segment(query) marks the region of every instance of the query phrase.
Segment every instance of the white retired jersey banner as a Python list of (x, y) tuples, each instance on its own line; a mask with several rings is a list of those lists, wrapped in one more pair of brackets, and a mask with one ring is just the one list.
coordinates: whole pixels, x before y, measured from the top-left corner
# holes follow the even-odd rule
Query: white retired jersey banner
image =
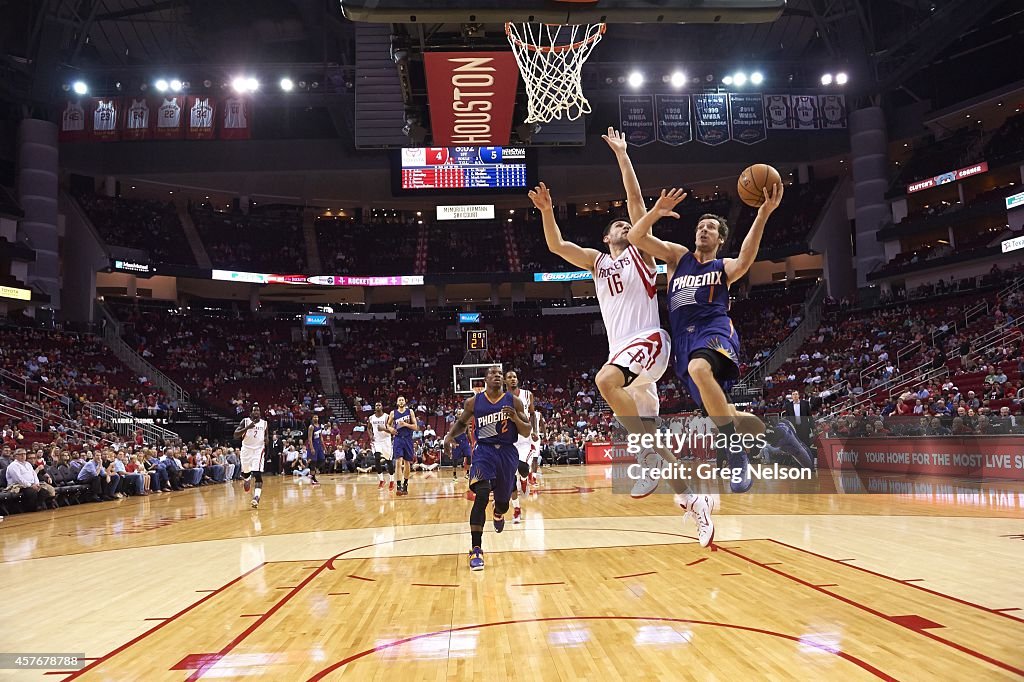
[(153, 121), (151, 103), (144, 97), (126, 97), (123, 102), (125, 112), (123, 117), (122, 140), (136, 141), (151, 139), (151, 125)]
[(821, 124), (821, 128), (826, 129), (843, 129), (847, 127), (847, 114), (844, 95), (819, 95), (819, 101)]
[(251, 135), (252, 117), (252, 109), (248, 100), (236, 96), (224, 100), (220, 112), (220, 139), (249, 139)]
[(766, 125), (769, 130), (782, 130), (793, 128), (791, 100), (789, 95), (764, 95), (764, 104), (766, 119)]
[(154, 128), (154, 137), (158, 139), (181, 139), (183, 132), (183, 125), (185, 118), (185, 105), (186, 97), (182, 96), (159, 97), (156, 112), (156, 122)]
[(818, 101), (817, 96), (798, 95), (792, 97), (794, 117), (794, 127), (799, 130), (810, 130), (819, 128), (818, 105)]
[(209, 96), (193, 96), (187, 98), (188, 111), (187, 138), (193, 140), (214, 138), (215, 118), (215, 104), (213, 98)]
[(120, 118), (122, 106), (120, 98), (94, 98), (91, 116), (92, 122), (92, 139), (98, 141), (117, 141), (120, 136)]
[(59, 133), (59, 139), (62, 141), (75, 141), (83, 139), (87, 136), (86, 121), (86, 111), (88, 108), (88, 99), (85, 105), (82, 100), (76, 99), (67, 101), (61, 113), (61, 117)]

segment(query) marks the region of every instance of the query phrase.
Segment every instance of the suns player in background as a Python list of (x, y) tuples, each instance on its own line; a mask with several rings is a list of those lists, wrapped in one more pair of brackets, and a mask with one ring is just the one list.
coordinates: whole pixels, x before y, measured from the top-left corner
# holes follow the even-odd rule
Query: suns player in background
[(494, 497), (492, 522), (496, 533), (501, 533), (504, 528), (504, 515), (508, 510), (512, 494), (515, 489), (519, 458), (515, 443), (520, 436), (530, 436), (531, 426), (521, 401), (503, 388), (503, 377), (501, 367), (495, 365), (488, 368), (485, 380), (485, 391), (467, 399), (462, 411), (445, 436), (444, 443), (445, 452), (450, 454), (456, 437), (466, 431), (472, 419), (474, 425), (475, 443), (470, 471), (470, 489), (475, 495), (470, 515), (471, 547), (469, 558), (469, 568), (475, 571), (484, 569), (482, 545), (483, 528), (486, 520), (486, 511), (492, 492)]
[[(764, 423), (755, 415), (739, 411), (728, 402), (727, 393), (739, 375), (739, 339), (728, 313), (730, 285), (743, 277), (755, 261), (766, 222), (781, 202), (784, 190), (782, 184), (763, 190), (765, 198), (736, 258), (718, 258), (718, 252), (728, 237), (728, 225), (722, 216), (704, 214), (697, 223), (694, 252), (682, 245), (658, 239), (651, 234), (651, 226), (661, 218), (680, 218), (673, 208), (687, 196), (682, 190), (663, 191), (651, 211), (629, 231), (628, 238), (631, 244), (664, 260), (671, 275), (669, 283), (669, 312), (673, 338), (676, 375), (684, 382), (691, 396), (712, 420), (720, 433), (731, 436), (737, 433), (757, 436), (767, 432)], [(740, 469), (746, 475), (730, 481), (732, 492), (744, 492), (752, 486), (746, 451), (734, 446), (727, 454), (730, 469)], [(777, 427), (778, 445), (805, 466), (810, 466), (810, 456), (788, 428)]]
[(396, 402), (397, 408), (388, 414), (388, 426), (394, 435), (393, 450), (397, 473), (397, 496), (408, 495), (408, 479), (412, 463), (415, 457), (413, 435), (418, 426), (414, 413), (407, 405), (406, 398), (399, 396)]
[(256, 480), (251, 505), (254, 510), (258, 507), (262, 486), (262, 476), (265, 454), (267, 450), (269, 429), (266, 421), (262, 419), (259, 404), (253, 404), (250, 417), (243, 419), (239, 426), (234, 430), (234, 438), (241, 438), (240, 461), (243, 478), (243, 488), (247, 493), (252, 488), (252, 479)]
[(382, 403), (378, 401), (374, 406), (374, 412), (368, 419), (368, 434), (370, 438), (370, 450), (373, 454), (375, 469), (378, 475), (379, 489), (384, 489), (387, 476), (389, 490), (393, 491), (395, 487), (395, 466), (393, 458), (392, 439), (394, 432), (388, 425), (389, 415), (384, 412)]
[(522, 403), (529, 422), (531, 426), (531, 431), (528, 435), (519, 437), (515, 443), (519, 459), (517, 474), (519, 486), (512, 494), (513, 518), (513, 523), (518, 524), (522, 517), (521, 502), (519, 498), (519, 491), (526, 492), (530, 474), (530, 464), (532, 456), (538, 449), (539, 431), (538, 415), (536, 411), (532, 392), (520, 387), (517, 373), (512, 370), (505, 373), (505, 384), (507, 391)]
[[(459, 466), (461, 466), (465, 472), (467, 480), (469, 473), (468, 469), (471, 462), (471, 446), (469, 431), (467, 430), (459, 434), (455, 439), (452, 455), (453, 476), (453, 480), (457, 479)], [(461, 414), (462, 410), (458, 410), (455, 415), (456, 421)]]
[(310, 426), (307, 431), (307, 447), (310, 471), (310, 480), (313, 485), (319, 485), (317, 478), (317, 473), (326, 466), (326, 457), (324, 443), (324, 433), (325, 429), (319, 424), (319, 419), (318, 415), (313, 415)]

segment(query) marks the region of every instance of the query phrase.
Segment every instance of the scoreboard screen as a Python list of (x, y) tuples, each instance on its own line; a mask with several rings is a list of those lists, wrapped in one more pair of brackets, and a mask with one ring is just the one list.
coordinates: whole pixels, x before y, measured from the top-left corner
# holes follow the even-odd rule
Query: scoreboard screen
[(409, 194), (427, 193), (432, 194), (444, 193), (449, 194), (504, 191), (526, 191), (528, 187), (532, 187), (526, 148), (520, 147), (428, 147), (402, 149), (394, 164), (394, 193)]

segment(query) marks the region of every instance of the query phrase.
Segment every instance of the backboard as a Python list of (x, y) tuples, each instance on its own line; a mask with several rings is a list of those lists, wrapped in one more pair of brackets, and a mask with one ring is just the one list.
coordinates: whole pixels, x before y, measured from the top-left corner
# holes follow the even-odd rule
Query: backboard
[(496, 364), (502, 368), (502, 363), (486, 363), (484, 364), (465, 364), (453, 365), (453, 388), (456, 394), (465, 395), (471, 395), (476, 392), (474, 388), (482, 387), (488, 369)]
[(578, 0), (432, 0), (429, 4), (419, 0), (340, 0), (344, 15), (352, 21), (378, 23), (484, 23), (529, 22), (560, 24), (624, 23), (761, 23), (774, 21), (779, 18), (786, 5), (785, 0), (595, 0), (591, 2)]

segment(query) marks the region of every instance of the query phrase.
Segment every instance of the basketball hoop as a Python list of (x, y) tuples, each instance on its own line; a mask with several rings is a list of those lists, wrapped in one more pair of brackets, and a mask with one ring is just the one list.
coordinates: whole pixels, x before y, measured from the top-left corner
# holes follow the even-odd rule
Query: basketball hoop
[(604, 23), (581, 25), (515, 23), (507, 22), (506, 33), (525, 83), (528, 97), (528, 113), (525, 123), (544, 123), (564, 116), (571, 122), (591, 112), (591, 105), (582, 92), (581, 74), (583, 65), (596, 45), (603, 37), (606, 27)]

